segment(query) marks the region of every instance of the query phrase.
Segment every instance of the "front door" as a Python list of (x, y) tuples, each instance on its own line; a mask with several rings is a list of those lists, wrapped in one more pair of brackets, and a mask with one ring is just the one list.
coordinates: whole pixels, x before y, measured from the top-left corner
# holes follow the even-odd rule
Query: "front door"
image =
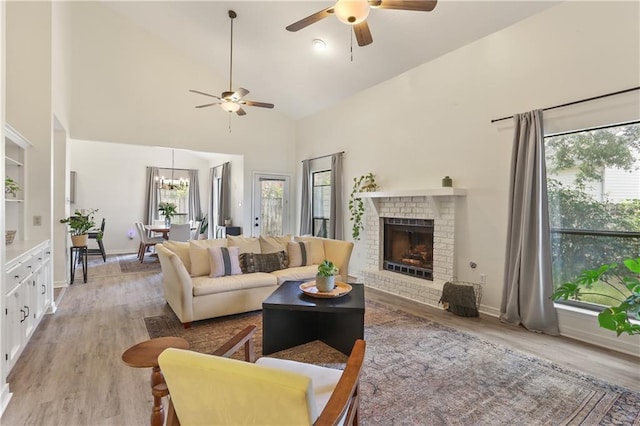
[(255, 173), (254, 178), (253, 224), (251, 236), (256, 236), (263, 235), (268, 236), (283, 235), (290, 232), (289, 186), (290, 176), (282, 175), (259, 173)]

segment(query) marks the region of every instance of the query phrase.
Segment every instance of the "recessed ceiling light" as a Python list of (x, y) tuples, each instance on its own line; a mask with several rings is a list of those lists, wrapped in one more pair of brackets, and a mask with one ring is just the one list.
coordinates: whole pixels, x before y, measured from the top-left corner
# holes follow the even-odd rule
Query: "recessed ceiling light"
[(321, 39), (313, 39), (312, 41), (312, 45), (315, 51), (322, 51), (326, 50), (326, 43)]

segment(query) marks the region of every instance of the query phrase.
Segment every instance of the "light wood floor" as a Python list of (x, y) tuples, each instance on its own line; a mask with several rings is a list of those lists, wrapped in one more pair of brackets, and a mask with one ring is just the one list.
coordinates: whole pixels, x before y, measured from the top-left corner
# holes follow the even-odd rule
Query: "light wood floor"
[[(92, 259), (87, 285), (78, 280), (64, 292), (56, 314), (45, 317), (8, 378), (14, 396), (0, 421), (1, 425), (148, 425), (152, 401), (149, 385), (149, 370), (126, 367), (121, 360), (121, 353), (133, 344), (148, 339), (143, 318), (161, 314), (165, 304), (163, 298), (159, 274), (147, 273), (121, 275), (115, 258), (108, 258), (107, 265)], [(635, 390), (640, 391), (639, 359), (566, 339), (535, 334), (516, 327), (507, 326), (490, 317), (464, 318), (389, 296), (367, 288), (367, 297), (468, 332), (515, 349), (548, 359), (559, 364)]]

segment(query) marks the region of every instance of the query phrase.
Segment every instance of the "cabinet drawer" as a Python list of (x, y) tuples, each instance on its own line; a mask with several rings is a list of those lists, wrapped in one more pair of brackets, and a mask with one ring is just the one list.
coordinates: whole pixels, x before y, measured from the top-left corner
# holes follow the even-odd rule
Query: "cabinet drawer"
[(42, 261), (38, 259), (40, 258), (38, 257), (42, 257), (34, 254), (26, 259), (22, 262), (24, 266), (24, 270), (26, 274), (28, 274), (32, 273), (37, 270), (40, 266)]
[(16, 287), (28, 274), (25, 269), (25, 265), (23, 263), (19, 263), (5, 273), (6, 281), (5, 279), (6, 285), (6, 293), (8, 293)]

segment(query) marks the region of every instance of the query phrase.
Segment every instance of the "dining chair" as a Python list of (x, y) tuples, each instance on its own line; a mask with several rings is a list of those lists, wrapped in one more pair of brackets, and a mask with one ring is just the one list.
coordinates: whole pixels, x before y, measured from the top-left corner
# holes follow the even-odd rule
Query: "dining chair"
[(106, 219), (103, 217), (100, 228), (98, 229), (89, 230), (88, 235), (88, 239), (95, 239), (98, 245), (98, 249), (88, 249), (87, 252), (89, 255), (96, 254), (100, 254), (102, 257), (104, 262), (106, 262), (106, 253), (103, 242), (104, 232), (106, 223)]
[[(244, 425), (286, 424), (307, 425), (359, 425), (359, 379), (365, 355), (366, 342), (360, 339), (355, 342), (344, 371), (296, 361), (266, 357), (259, 358), (254, 364), (255, 354), (252, 340), (256, 326), (249, 326), (211, 355), (173, 348), (164, 350), (157, 359), (164, 376), (167, 392), (170, 396), (166, 425), (225, 424)], [(227, 358), (244, 346), (245, 361)]]
[(141, 222), (136, 222), (136, 226), (140, 239), (140, 243), (138, 253), (138, 258), (140, 261), (140, 263), (143, 263), (145, 254), (148, 247), (152, 247), (159, 243), (161, 243), (165, 240), (161, 237), (149, 237), (143, 223)]
[(171, 223), (170, 228), (168, 235), (169, 240), (176, 241), (180, 241), (185, 242), (191, 240), (191, 225), (188, 223), (181, 224), (177, 224)]

